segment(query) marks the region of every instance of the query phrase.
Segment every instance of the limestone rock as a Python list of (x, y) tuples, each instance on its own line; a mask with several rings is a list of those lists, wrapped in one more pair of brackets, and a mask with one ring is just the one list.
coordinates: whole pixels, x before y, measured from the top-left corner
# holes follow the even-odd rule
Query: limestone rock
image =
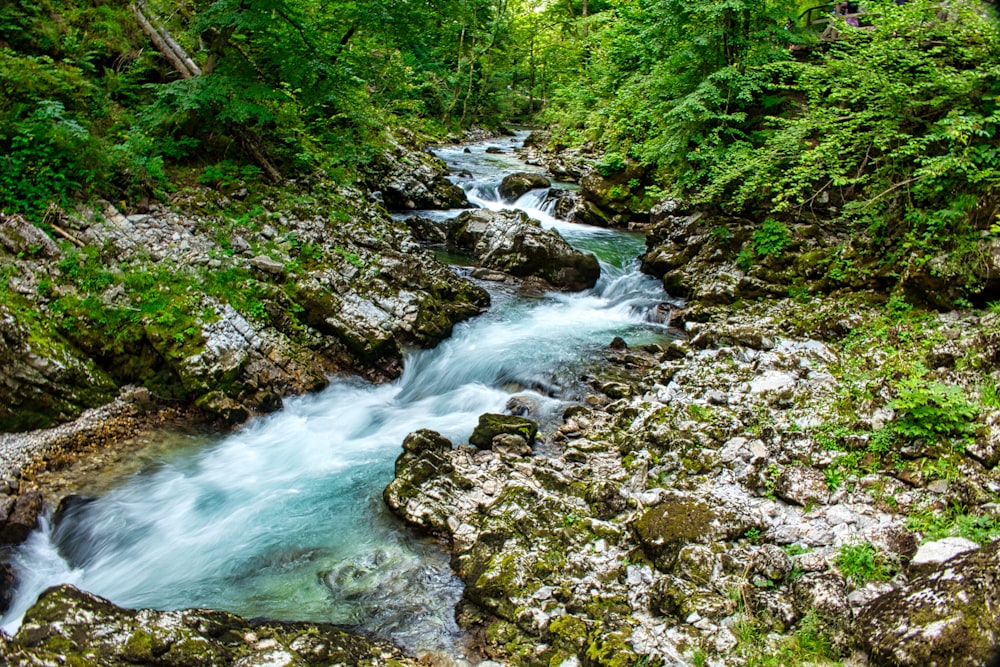
[(458, 208), (468, 206), (468, 201), (463, 191), (445, 177), (446, 168), (443, 162), (429, 153), (411, 148), (404, 143), (410, 137), (402, 136), (403, 141), (390, 137), (388, 151), (375, 157), (369, 167), (369, 173), (365, 177), (365, 182), (370, 190), (379, 192), (386, 207), (391, 210), (437, 209)]
[(866, 629), (859, 637), (871, 656), (872, 664), (899, 667), (942, 665), (977, 667), (987, 664), (993, 657), (1000, 638), (1000, 616), (996, 611), (1000, 606), (1000, 569), (997, 564), (1000, 553), (1000, 542), (994, 542), (980, 549), (966, 552), (909, 581), (901, 588), (876, 599), (859, 615), (859, 626)]
[(599, 262), (592, 254), (579, 252), (571, 247), (556, 231), (543, 229), (541, 225), (520, 211), (501, 211), (477, 210), (461, 214), (449, 223), (448, 237), (453, 244), (472, 253), (485, 267), (504, 271), (519, 277), (537, 276), (558, 288), (580, 291), (594, 286), (600, 274)]
[(943, 563), (960, 554), (978, 549), (980, 545), (967, 539), (958, 537), (950, 537), (926, 543), (920, 546), (910, 562), (910, 566), (922, 566)]
[(550, 187), (551, 183), (547, 178), (540, 174), (523, 172), (517, 172), (504, 177), (498, 189), (500, 195), (503, 199), (510, 200), (515, 200), (530, 190)]
[(728, 508), (695, 496), (673, 494), (649, 509), (631, 525), (644, 551), (662, 571), (669, 572), (673, 569), (681, 549), (691, 543), (705, 544), (722, 539), (732, 539), (741, 535), (750, 525), (750, 518)]
[(823, 622), (836, 644), (845, 645), (853, 619), (852, 607), (849, 601), (846, 583), (843, 577), (832, 571), (823, 572), (807, 572), (793, 582), (792, 589), (795, 607), (799, 614), (803, 616), (811, 612), (815, 613)]
[(85, 664), (97, 667), (118, 667), (122, 665), (173, 665), (191, 667), (302, 665), (312, 666), (345, 664), (368, 667), (409, 666), (418, 664), (390, 645), (361, 637), (331, 624), (312, 623), (250, 622), (228, 612), (201, 610), (159, 611), (125, 609), (68, 585), (48, 589), (26, 614), (22, 626), (12, 639), (0, 642), (0, 662), (15, 667), (44, 664)]
[(42, 427), (77, 416), (84, 409), (97, 406), (112, 400), (117, 391), (114, 381), (93, 361), (58, 333), (48, 331), (37, 319), (20, 317), (0, 303), (0, 431), (17, 431)]
[(830, 493), (825, 477), (822, 472), (810, 467), (797, 464), (786, 467), (781, 473), (775, 483), (775, 493), (782, 499), (799, 505), (816, 504), (824, 504), (829, 501)]

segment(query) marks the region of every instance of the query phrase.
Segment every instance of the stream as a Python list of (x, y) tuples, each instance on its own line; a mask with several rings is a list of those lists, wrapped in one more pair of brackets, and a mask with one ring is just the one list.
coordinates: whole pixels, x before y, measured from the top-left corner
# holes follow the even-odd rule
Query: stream
[[(562, 234), (573, 246), (597, 254), (603, 274), (595, 289), (577, 294), (522, 295), (510, 286), (482, 283), (493, 295), (490, 311), (455, 327), (453, 335), (434, 349), (409, 352), (400, 380), (377, 386), (357, 378), (337, 378), (321, 393), (287, 399), (281, 412), (254, 419), (234, 434), (192, 437), (113, 485), (99, 497), (76, 500), (55, 520), (49, 519), (12, 555), (20, 586), (2, 625), (10, 633), (43, 589), (67, 582), (124, 606), (169, 609), (192, 607), (222, 608), (249, 617), (331, 622), (354, 627), (397, 643), (418, 654), (436, 653), (456, 664), (476, 664), (453, 617), (463, 589), (439, 543), (412, 535), (384, 506), (381, 493), (393, 476), (393, 465), (406, 434), (423, 427), (437, 430), (457, 444), (467, 440), (482, 413), (501, 412), (513, 396), (532, 406), (532, 415), (550, 432), (567, 403), (579, 398), (579, 376), (614, 336), (624, 336), (631, 345), (661, 339), (664, 327), (648, 320), (649, 313), (666, 299), (658, 281), (639, 272), (636, 257), (645, 249), (642, 235), (566, 223), (551, 216), (543, 190), (530, 191), (515, 202), (502, 202), (495, 191), (505, 173), (534, 170), (512, 155), (526, 134), (437, 150), (475, 205), (492, 208), (518, 208)], [(438, 220), (461, 213), (456, 211), (421, 213)], [(485, 152), (492, 145), (505, 153)]]

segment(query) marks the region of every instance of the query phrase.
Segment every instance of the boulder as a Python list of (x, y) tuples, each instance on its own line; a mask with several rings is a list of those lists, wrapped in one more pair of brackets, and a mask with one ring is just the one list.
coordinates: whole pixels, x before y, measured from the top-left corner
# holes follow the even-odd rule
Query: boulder
[(24, 317), (0, 303), (0, 431), (19, 431), (48, 426), (53, 423), (73, 418), (85, 409), (106, 403), (113, 399), (117, 391), (114, 381), (82, 352), (49, 327), (47, 322), (36, 317)]
[(941, 665), (977, 667), (990, 663), (1000, 639), (1000, 571), (997, 564), (1000, 553), (1000, 542), (994, 542), (979, 549), (963, 553), (912, 579), (900, 588), (874, 600), (860, 613), (858, 627), (864, 629), (857, 638), (870, 655), (871, 664), (898, 667)]
[(646, 511), (632, 523), (631, 527), (643, 550), (662, 572), (670, 572), (674, 567), (681, 549), (689, 544), (708, 544), (716, 541), (737, 538), (750, 527), (750, 520), (748, 516), (718, 503), (690, 495), (673, 494)]
[(912, 567), (931, 565), (937, 565), (966, 552), (978, 549), (980, 545), (967, 539), (959, 537), (950, 537), (926, 543), (920, 546), (910, 562)]
[(554, 230), (546, 230), (521, 211), (501, 211), (477, 210), (461, 214), (449, 223), (448, 238), (456, 246), (473, 254), (485, 267), (504, 271), (519, 277), (539, 277), (558, 289), (579, 290), (593, 287), (600, 275), (600, 267), (595, 256), (575, 250)]
[(365, 185), (371, 190), (379, 192), (386, 207), (391, 210), (438, 209), (468, 207), (468, 201), (463, 190), (447, 179), (445, 163), (427, 152), (411, 148), (395, 138), (389, 137), (389, 146), (387, 151), (374, 157), (364, 178)]
[[(509, 415), (487, 413), (480, 416), (478, 423), (469, 439), (469, 443), (481, 449), (490, 449), (498, 436), (508, 435), (519, 436), (529, 446), (534, 443), (538, 428), (535, 422), (527, 418)], [(500, 445), (510, 444), (508, 440), (502, 439)]]
[(445, 533), (448, 528), (448, 513), (439, 507), (413, 508), (410, 503), (418, 502), (423, 485), (433, 480), (445, 477), (454, 471), (449, 455), (453, 444), (437, 432), (427, 429), (422, 429), (406, 436), (403, 443), (403, 453), (396, 459), (394, 480), (383, 490), (383, 499), (389, 509), (412, 524), (424, 530)]
[(319, 623), (252, 622), (223, 611), (195, 610), (161, 611), (123, 609), (104, 599), (67, 585), (47, 589), (25, 616), (23, 623), (15, 636), (7, 641), (0, 640), (0, 663), (14, 667), (47, 664), (84, 664), (96, 667), (118, 667), (122, 665), (183, 665), (187, 667), (208, 667), (266, 665), (320, 665), (345, 664), (369, 667), (414, 666), (418, 663), (407, 657), (396, 647), (357, 635), (331, 624)]
[(499, 194), (503, 199), (514, 201), (529, 190), (536, 189), (547, 188), (551, 186), (551, 181), (541, 174), (522, 172), (517, 172), (504, 177), (498, 189)]

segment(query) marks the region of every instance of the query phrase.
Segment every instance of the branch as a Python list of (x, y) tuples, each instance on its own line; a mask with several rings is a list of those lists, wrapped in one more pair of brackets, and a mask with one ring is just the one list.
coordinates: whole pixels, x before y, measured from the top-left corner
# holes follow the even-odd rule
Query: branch
[(76, 245), (81, 248), (85, 247), (85, 243), (84, 243), (75, 237), (59, 227), (54, 224), (50, 223), (51, 228), (57, 233), (64, 238), (70, 241)]

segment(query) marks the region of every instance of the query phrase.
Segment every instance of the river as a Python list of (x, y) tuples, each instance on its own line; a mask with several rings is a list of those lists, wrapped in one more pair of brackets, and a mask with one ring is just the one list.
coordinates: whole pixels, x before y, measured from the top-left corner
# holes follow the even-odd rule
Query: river
[[(354, 627), (395, 642), (415, 652), (448, 655), (457, 665), (476, 661), (467, 651), (453, 615), (463, 587), (450, 571), (446, 551), (432, 540), (415, 537), (385, 508), (381, 497), (406, 434), (421, 428), (435, 429), (456, 442), (466, 441), (482, 412), (501, 412), (514, 395), (529, 403), (542, 425), (554, 422), (568, 401), (578, 398), (579, 375), (615, 335), (634, 343), (660, 338), (663, 328), (647, 320), (647, 313), (666, 298), (657, 281), (639, 273), (636, 258), (645, 245), (642, 235), (570, 224), (552, 217), (544, 205), (545, 191), (531, 191), (516, 202), (500, 202), (495, 188), (506, 173), (529, 169), (510, 152), (525, 136), (438, 149), (475, 205), (518, 208), (558, 231), (574, 246), (597, 254), (603, 274), (596, 288), (580, 294), (520, 295), (516, 289), (483, 282), (494, 298), (489, 312), (457, 326), (452, 336), (434, 349), (409, 352), (400, 380), (377, 386), (356, 378), (337, 378), (321, 393), (288, 399), (280, 412), (253, 420), (233, 434), (192, 439), (118, 481), (98, 497), (75, 503), (57, 521), (47, 520), (12, 557), (20, 581), (12, 607), (1, 622), (8, 631), (15, 629), (27, 608), (47, 586), (68, 582), (125, 606), (167, 609), (194, 607), (222, 608), (250, 617), (333, 622)], [(440, 219), (460, 211), (426, 213)]]

